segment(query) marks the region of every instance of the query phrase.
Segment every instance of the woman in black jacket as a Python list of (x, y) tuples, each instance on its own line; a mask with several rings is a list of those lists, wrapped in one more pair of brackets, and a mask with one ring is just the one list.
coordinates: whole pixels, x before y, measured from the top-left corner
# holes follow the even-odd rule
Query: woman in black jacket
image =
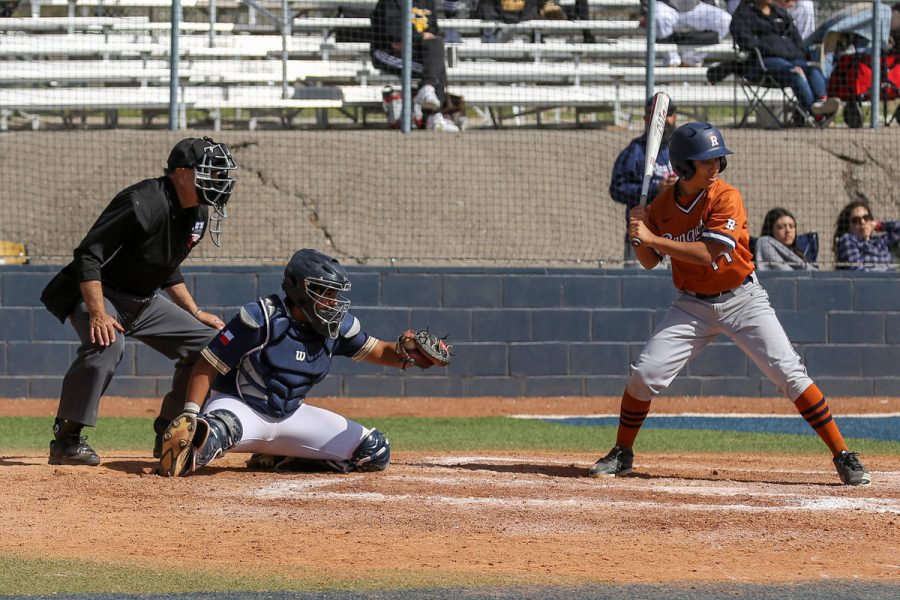
[[(802, 40), (789, 14), (770, 0), (744, 0), (734, 13), (730, 28), (735, 43), (743, 50), (759, 49), (766, 69), (779, 84), (792, 87), (802, 110), (814, 116), (818, 124), (823, 125), (834, 119), (841, 107), (840, 99), (827, 96), (825, 79), (819, 67), (808, 59), (802, 44)], [(753, 78), (761, 75), (757, 69), (748, 75)]]

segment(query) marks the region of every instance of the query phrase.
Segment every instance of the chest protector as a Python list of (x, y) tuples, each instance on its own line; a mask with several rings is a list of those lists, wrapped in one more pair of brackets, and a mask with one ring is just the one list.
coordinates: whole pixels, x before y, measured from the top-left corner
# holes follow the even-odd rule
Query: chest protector
[(302, 403), (309, 390), (326, 376), (329, 370), (336, 341), (317, 334), (310, 328), (305, 328), (291, 318), (282, 300), (276, 295), (259, 300), (259, 306), (262, 310), (262, 323), (258, 323), (255, 316), (245, 309), (240, 310), (242, 321), (248, 326), (264, 329), (263, 342), (257, 347), (245, 354), (238, 365), (236, 381), (238, 393), (243, 401), (258, 411), (279, 418), (292, 414)]

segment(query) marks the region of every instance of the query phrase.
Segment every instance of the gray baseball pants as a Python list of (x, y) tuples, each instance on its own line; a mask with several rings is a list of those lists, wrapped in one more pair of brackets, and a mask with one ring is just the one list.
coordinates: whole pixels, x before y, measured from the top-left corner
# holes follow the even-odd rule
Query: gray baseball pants
[(190, 374), (200, 352), (217, 332), (205, 325), (167, 298), (158, 293), (146, 298), (112, 290), (104, 286), (104, 300), (107, 312), (125, 328), (125, 336), (117, 332), (115, 342), (106, 348), (90, 342), (89, 315), (83, 302), (79, 302), (69, 319), (81, 341), (77, 354), (63, 381), (57, 417), (95, 427), (100, 400), (112, 379), (116, 368), (123, 356), (126, 336), (138, 339), (170, 359), (176, 361), (171, 390), (164, 397), (159, 416), (168, 423), (182, 412)]

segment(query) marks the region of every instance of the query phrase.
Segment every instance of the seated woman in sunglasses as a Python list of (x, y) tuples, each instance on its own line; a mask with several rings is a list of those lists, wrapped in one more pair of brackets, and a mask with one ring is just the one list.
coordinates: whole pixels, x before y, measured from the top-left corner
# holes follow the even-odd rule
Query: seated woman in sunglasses
[(838, 216), (834, 238), (834, 251), (837, 268), (870, 271), (880, 271), (895, 270), (891, 253), (900, 243), (900, 221), (876, 221), (868, 204), (864, 201), (855, 201), (846, 205)]

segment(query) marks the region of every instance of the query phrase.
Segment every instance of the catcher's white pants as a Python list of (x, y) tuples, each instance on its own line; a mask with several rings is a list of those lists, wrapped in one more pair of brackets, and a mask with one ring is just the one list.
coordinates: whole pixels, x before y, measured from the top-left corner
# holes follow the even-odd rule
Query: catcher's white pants
[[(790, 400), (794, 401), (813, 383), (770, 304), (767, 292), (758, 282), (754, 273), (752, 281), (713, 301), (697, 299), (681, 291), (632, 366), (632, 374), (626, 386), (628, 393), (637, 400), (648, 401), (668, 387), (682, 368), (708, 344), (720, 334), (727, 335)], [(728, 375), (728, 364), (722, 364), (723, 375)], [(746, 372), (734, 372), (736, 377), (746, 377)]]
[(331, 460), (344, 461), (349, 460), (360, 443), (372, 431), (359, 424), (335, 413), (303, 403), (290, 417), (279, 419), (256, 412), (237, 397), (212, 391), (211, 396), (204, 406), (202, 413), (206, 414), (214, 410), (228, 410), (237, 416), (243, 428), (242, 439), (228, 452), (255, 453), (320, 460)]

